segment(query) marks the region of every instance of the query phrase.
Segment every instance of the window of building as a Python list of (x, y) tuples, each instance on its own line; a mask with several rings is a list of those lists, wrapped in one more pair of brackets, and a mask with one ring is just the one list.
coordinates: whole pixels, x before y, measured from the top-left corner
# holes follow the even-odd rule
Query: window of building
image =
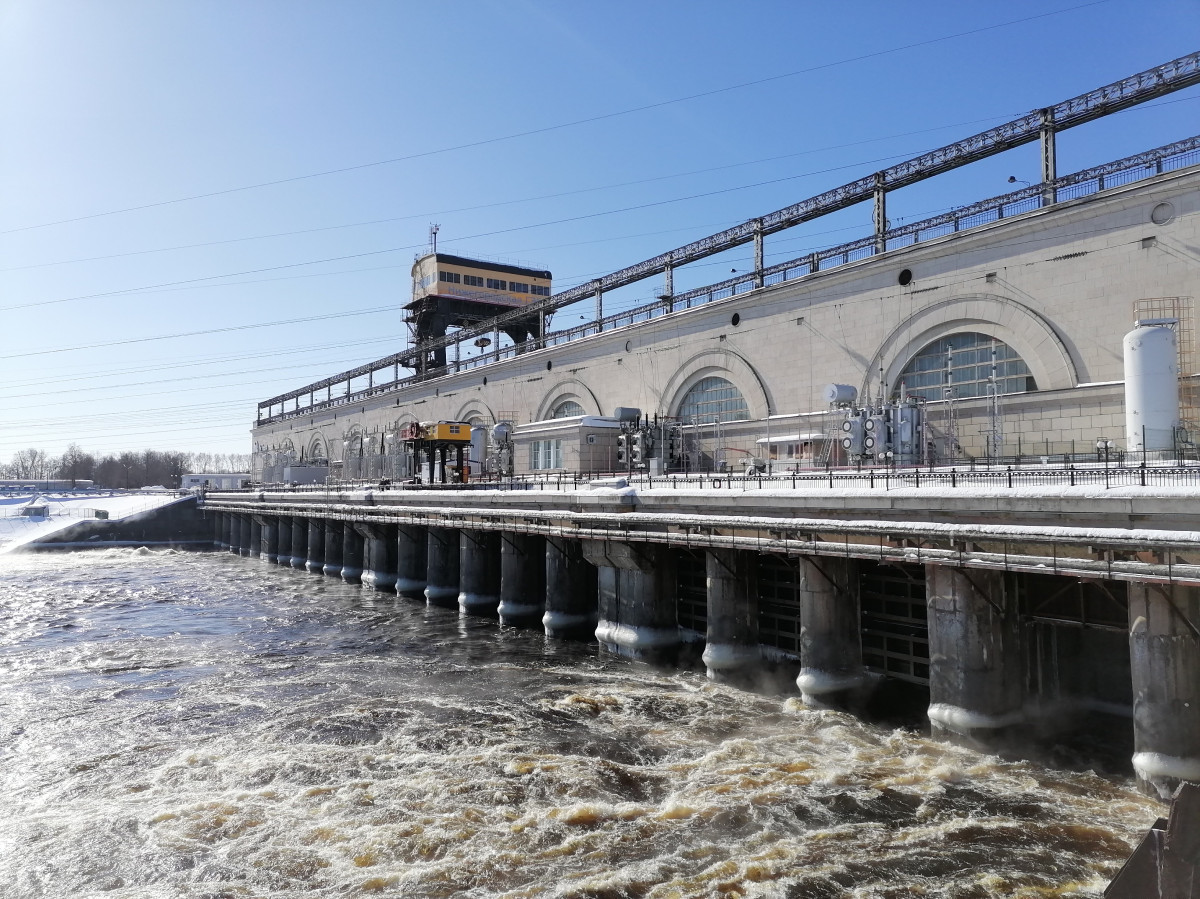
[(417, 281), (418, 289), (423, 289), (428, 287), (436, 281), (436, 273), (432, 273), (424, 276)]
[(551, 295), (549, 286), (532, 285), (530, 288), (530, 293), (541, 296), (549, 296)]
[(720, 421), (725, 422), (749, 419), (749, 410), (745, 399), (737, 388), (726, 379), (714, 376), (709, 376), (702, 379), (690, 388), (681, 402), (677, 413), (680, 420), (686, 423), (702, 424)]
[(484, 277), (467, 274), (463, 276), (463, 283), (468, 286), (481, 287), (485, 286)]
[(533, 441), (530, 445), (530, 470), (545, 470), (562, 468), (562, 439), (542, 440)]
[(454, 272), (440, 271), (440, 280), (449, 283), (461, 283), (461, 274)]
[(578, 402), (571, 400), (565, 400), (556, 406), (551, 413), (551, 419), (565, 418), (585, 415), (585, 410)]
[(1032, 392), (1037, 390), (1035, 380), (1026, 364), (1012, 347), (990, 336), (975, 332), (962, 332), (944, 337), (926, 346), (910, 360), (896, 381), (895, 390), (896, 395), (902, 382), (910, 394), (922, 395), (928, 400), (943, 399), (945, 387), (953, 387), (956, 398), (985, 397), (992, 374), (993, 352), (999, 391), (1004, 394)]
[(529, 293), (530, 285), (522, 282), (510, 281), (508, 289), (512, 292), (519, 293)]
[(507, 290), (507, 282), (502, 279), (487, 278), (486, 281), (486, 287), (490, 289), (501, 290)]

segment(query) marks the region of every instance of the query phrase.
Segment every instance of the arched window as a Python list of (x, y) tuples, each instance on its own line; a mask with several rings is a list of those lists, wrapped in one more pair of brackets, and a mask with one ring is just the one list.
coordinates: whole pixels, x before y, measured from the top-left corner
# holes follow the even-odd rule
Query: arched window
[(573, 400), (565, 400), (554, 407), (550, 417), (553, 419), (565, 418), (586, 415), (585, 411), (581, 404)]
[(737, 388), (728, 380), (714, 376), (708, 376), (700, 380), (689, 389), (681, 401), (677, 415), (682, 422), (699, 424), (719, 421), (725, 422), (749, 419), (749, 410), (745, 399)]
[(909, 361), (897, 379), (894, 392), (898, 393), (901, 382), (908, 392), (925, 396), (927, 400), (943, 399), (945, 387), (953, 387), (956, 398), (986, 396), (994, 362), (1000, 394), (1032, 392), (1037, 390), (1035, 380), (1026, 364), (1011, 346), (980, 332), (964, 332), (950, 335), (927, 345)]

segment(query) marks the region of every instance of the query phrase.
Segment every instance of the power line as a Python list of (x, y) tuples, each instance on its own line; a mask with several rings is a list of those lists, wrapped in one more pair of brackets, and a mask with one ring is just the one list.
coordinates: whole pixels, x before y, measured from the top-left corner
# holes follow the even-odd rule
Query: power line
[(936, 44), (1105, 4), (1111, 0), (1091, 0), (1091, 2), (928, 39), (812, 66), (801, 69), (662, 101), (523, 131), (391, 158), (187, 196), (0, 231), (0, 234), (9, 234), (209, 198), (399, 163), (446, 153), (481, 147), (612, 119), (744, 89)]
[(369, 309), (302, 317), (298, 318), (191, 331), (164, 335), (159, 335), (59, 348), (18, 353), (5, 353), (6, 358), (11, 359), (72, 352), (83, 350), (151, 342), (160, 340), (177, 339), (204, 335), (235, 332), (277, 326), (335, 319), (395, 311), (394, 307), (389, 306)]
[(523, 198), (518, 198), (444, 210), (438, 210), (415, 214), (259, 235), (248, 236), (105, 255), (32, 264), (1, 269), (0, 272), (10, 272), (168, 252), (225, 245), (236, 243), (310, 234), (463, 213), (629, 187), (777, 161), (924, 134), (997, 120), (1006, 116), (990, 116), (982, 118), (807, 150), (701, 169)]
[[(453, 243), (592, 219), (699, 199), (801, 179), (813, 176), (910, 156), (910, 151), (845, 165), (737, 186), (602, 211), (582, 214), (553, 220), (484, 232), (455, 239)], [(0, 307), (0, 312), (54, 305), (196, 284), (229, 278), (380, 255), (408, 250), (419, 249), (423, 243), (336, 256), (228, 273), (164, 282), (157, 284), (12, 305)]]

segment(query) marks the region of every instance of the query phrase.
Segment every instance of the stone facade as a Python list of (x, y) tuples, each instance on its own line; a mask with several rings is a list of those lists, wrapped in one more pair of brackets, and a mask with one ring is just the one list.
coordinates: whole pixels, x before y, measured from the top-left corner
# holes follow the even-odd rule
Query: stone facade
[[(547, 419), (558, 404), (571, 399), (588, 415), (611, 415), (618, 406), (633, 406), (650, 415), (674, 416), (689, 388), (710, 375), (735, 384), (747, 403), (749, 420), (701, 430), (700, 441), (719, 442), (729, 451), (759, 454), (754, 442), (767, 434), (824, 430), (822, 389), (831, 382), (855, 385), (861, 398), (876, 395), (881, 374), (889, 389), (912, 356), (934, 341), (963, 332), (981, 332), (1008, 344), (1025, 360), (1038, 390), (1004, 397), (1004, 445), (1034, 455), (1087, 451), (1102, 436), (1124, 445), (1122, 337), (1133, 325), (1133, 302), (1147, 297), (1195, 297), (1200, 288), (1200, 167), (1193, 166), (763, 288), (444, 377), (405, 386), (356, 403), (289, 414), (253, 428), (254, 451), (260, 471), (264, 452), (282, 449), (337, 460), (361, 439), (378, 446), (392, 426), (415, 420), (476, 420), (487, 425), (513, 412), (518, 424)], [(957, 401), (959, 443), (968, 455), (983, 455), (988, 418), (983, 399)], [(928, 421), (935, 436), (945, 416), (942, 400), (929, 396)], [(899, 276), (906, 269), (912, 278), (902, 287)]]

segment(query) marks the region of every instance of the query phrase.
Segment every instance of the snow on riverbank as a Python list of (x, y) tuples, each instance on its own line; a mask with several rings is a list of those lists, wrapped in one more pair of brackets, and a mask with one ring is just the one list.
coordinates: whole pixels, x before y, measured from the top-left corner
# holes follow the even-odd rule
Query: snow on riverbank
[[(188, 498), (174, 492), (145, 492), (120, 493), (51, 493), (47, 494), (27, 493), (0, 496), (0, 554), (6, 553), (87, 520), (97, 520), (106, 517), (111, 521), (129, 519)], [(29, 507), (45, 507), (45, 515), (22, 514)]]

